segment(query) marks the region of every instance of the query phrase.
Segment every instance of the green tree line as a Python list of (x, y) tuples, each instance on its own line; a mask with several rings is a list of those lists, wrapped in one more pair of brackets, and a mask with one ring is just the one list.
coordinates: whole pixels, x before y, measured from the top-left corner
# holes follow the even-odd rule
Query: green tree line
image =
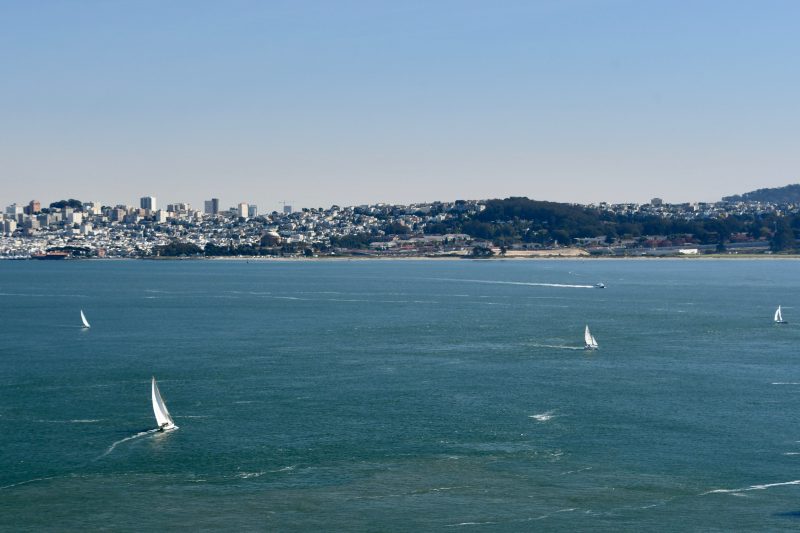
[(735, 234), (744, 234), (753, 239), (768, 239), (774, 251), (794, 250), (800, 230), (800, 215), (779, 216), (772, 214), (762, 216), (752, 215), (735, 215), (722, 218), (704, 218), (689, 220), (663, 217), (640, 213), (630, 215), (616, 214), (595, 208), (551, 202), (531, 200), (522, 196), (487, 201), (485, 209), (477, 214), (456, 214), (450, 219), (425, 226), (425, 232), (431, 234), (464, 233), (476, 238), (491, 240), (499, 246), (520, 243), (537, 243), (545, 245), (574, 243), (575, 239), (604, 237), (606, 242), (611, 243), (619, 239), (635, 239), (650, 235), (658, 235), (670, 238), (688, 237), (695, 243), (724, 245)]

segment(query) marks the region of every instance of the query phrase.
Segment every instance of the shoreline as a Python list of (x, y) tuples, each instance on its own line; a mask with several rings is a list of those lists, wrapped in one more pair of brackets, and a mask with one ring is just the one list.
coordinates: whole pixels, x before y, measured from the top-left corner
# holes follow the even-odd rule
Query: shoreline
[[(475, 258), (467, 256), (409, 256), (403, 257), (381, 256), (336, 256), (302, 257), (252, 256), (172, 257), (149, 257), (71, 258), (55, 261), (43, 261), (60, 263), (64, 261), (157, 261), (213, 261), (304, 262), (349, 261), (484, 261), (552, 261), (556, 260), (579, 261), (662, 261), (666, 260), (683, 261), (698, 261), (721, 260), (725, 261), (746, 260), (800, 260), (800, 254), (787, 255), (737, 254), (713, 254), (694, 256), (614, 256), (562, 255), (555, 254), (551, 255), (521, 256), (504, 257), (500, 256)], [(33, 258), (0, 258), (0, 261), (24, 261), (41, 262), (41, 260)]]

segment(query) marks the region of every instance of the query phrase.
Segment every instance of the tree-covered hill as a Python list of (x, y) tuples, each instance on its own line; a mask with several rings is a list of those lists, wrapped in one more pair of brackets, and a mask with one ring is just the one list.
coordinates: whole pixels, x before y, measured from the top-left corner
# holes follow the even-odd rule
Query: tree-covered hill
[[(464, 233), (476, 238), (491, 240), (498, 245), (529, 243), (570, 245), (581, 239), (602, 237), (609, 243), (622, 239), (639, 239), (648, 236), (663, 236), (677, 243), (724, 244), (734, 235), (745, 235), (752, 239), (767, 239), (773, 237), (777, 229), (784, 228), (786, 236), (791, 237), (796, 232), (800, 233), (800, 217), (779, 217), (773, 214), (761, 216), (745, 215), (733, 215), (722, 218), (700, 218), (688, 220), (676, 217), (668, 218), (645, 213), (622, 215), (599, 209), (575, 205), (533, 200), (522, 197), (488, 200), (485, 209), (475, 215), (465, 214), (437, 223), (426, 225), (425, 232), (431, 234)], [(787, 245), (775, 249), (786, 249)]]
[(791, 184), (783, 187), (773, 188), (764, 188), (738, 195), (723, 197), (723, 201), (735, 202), (740, 201), (760, 202), (780, 204), (793, 204), (800, 203), (800, 184)]

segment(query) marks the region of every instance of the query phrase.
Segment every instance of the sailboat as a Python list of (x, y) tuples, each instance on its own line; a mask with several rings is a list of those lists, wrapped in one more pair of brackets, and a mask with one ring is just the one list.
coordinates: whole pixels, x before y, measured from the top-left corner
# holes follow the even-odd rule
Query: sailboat
[(152, 401), (154, 413), (156, 418), (159, 430), (164, 431), (172, 430), (178, 428), (175, 424), (164, 402), (157, 385), (155, 378), (153, 376), (152, 381)]
[(774, 315), (774, 322), (779, 324), (783, 324), (788, 323), (782, 318), (781, 306), (778, 306), (778, 307)]
[(584, 337), (585, 341), (585, 350), (595, 350), (599, 347), (597, 342), (595, 338), (591, 333), (588, 326), (586, 324)]
[(81, 308), (80, 313), (80, 314), (82, 322), (84, 328), (89, 328), (91, 327), (89, 323), (84, 314), (83, 310)]

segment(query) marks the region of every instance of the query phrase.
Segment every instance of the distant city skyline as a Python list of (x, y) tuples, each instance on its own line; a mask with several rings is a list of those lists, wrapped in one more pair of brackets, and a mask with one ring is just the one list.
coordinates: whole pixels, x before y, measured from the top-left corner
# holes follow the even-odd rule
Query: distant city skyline
[(656, 196), (669, 203), (718, 200), (724, 196), (800, 182), (800, 153), (796, 132), (800, 111), (797, 103), (800, 2), (773, 0), (761, 2), (595, 0), (376, 2), (342, 0), (333, 2), (103, 2), (11, 1), (0, 4), (0, 68), (4, 74), (0, 97), (5, 102), (0, 137), (0, 205), (68, 199), (137, 205), (143, 196), (156, 196), (159, 206), (185, 201), (199, 209), (213, 196), (224, 210), (243, 202), (257, 205), (260, 212), (280, 211), (283, 200), (297, 208), (520, 196), (568, 203), (644, 203)]
[[(239, 208), (243, 205), (247, 205), (251, 211), (255, 209), (258, 214), (281, 213), (290, 213), (294, 210), (306, 208), (322, 208), (327, 209), (332, 206), (351, 207), (362, 205), (374, 205), (378, 204), (397, 205), (423, 204), (437, 201), (446, 202), (452, 202), (456, 200), (480, 201), (494, 199), (501, 199), (506, 197), (466, 198), (451, 198), (422, 200), (407, 202), (393, 202), (329, 203), (305, 205), (297, 205), (287, 202), (282, 202), (262, 204), (236, 201), (226, 202), (219, 198), (190, 202), (183, 200), (169, 200), (165, 201), (156, 196), (140, 197), (131, 202), (127, 199), (102, 201), (94, 199), (80, 198), (73, 195), (44, 200), (37, 197), (26, 200), (3, 201), (1, 210), (16, 203), (20, 208), (28, 206), (32, 202), (38, 202), (43, 207), (47, 207), (52, 203), (70, 199), (76, 199), (86, 203), (91, 202), (112, 207), (118, 205), (155, 210), (159, 209), (166, 210), (172, 205), (186, 204), (193, 209), (207, 213), (215, 213)], [(672, 202), (657, 196), (652, 197), (639, 201), (624, 201), (616, 202), (603, 200), (590, 202), (562, 202), (582, 205), (606, 203), (613, 204), (624, 204), (628, 203), (660, 205), (665, 204), (702, 203), (713, 203), (721, 201), (721, 197), (712, 200), (694, 199), (681, 200)], [(146, 208), (145, 197), (157, 201), (156, 209)], [(751, 192), (749, 190), (723, 195), (726, 196)], [(548, 198), (531, 198), (538, 200), (559, 202)], [(210, 208), (213, 199), (218, 201), (216, 208)], [(509, 195), (505, 197), (518, 196), (525, 195)]]

